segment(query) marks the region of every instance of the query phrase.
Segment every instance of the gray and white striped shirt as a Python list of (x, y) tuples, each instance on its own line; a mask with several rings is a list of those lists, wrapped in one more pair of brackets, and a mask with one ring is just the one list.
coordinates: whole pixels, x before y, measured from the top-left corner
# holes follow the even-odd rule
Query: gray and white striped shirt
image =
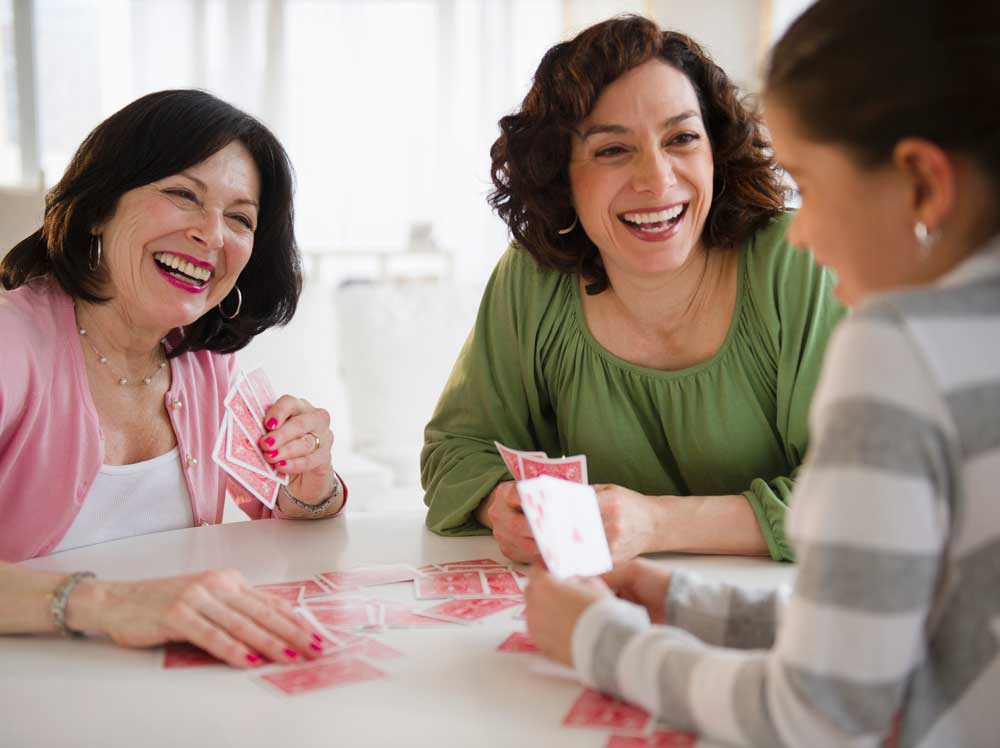
[(589, 607), (573, 632), (573, 658), (585, 682), (648, 708), (674, 727), (694, 730), (709, 739), (740, 746), (877, 746), (889, 737), (895, 746), (967, 748), (1000, 746), (1000, 237), (931, 286), (883, 295), (859, 308), (834, 334), (811, 410), (812, 445), (788, 522), (800, 566), (792, 591), (751, 593), (732, 586), (709, 584), (684, 573), (673, 574), (667, 605), (670, 626), (650, 627), (643, 611), (613, 598)]

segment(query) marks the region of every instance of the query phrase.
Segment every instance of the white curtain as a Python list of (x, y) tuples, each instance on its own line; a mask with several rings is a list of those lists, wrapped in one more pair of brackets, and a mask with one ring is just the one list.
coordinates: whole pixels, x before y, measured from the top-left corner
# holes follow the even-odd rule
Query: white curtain
[(431, 224), (437, 244), (452, 254), (458, 276), (481, 277), (503, 249), (506, 231), (484, 202), (490, 186), (488, 149), (496, 134), (496, 119), (519, 104), (542, 52), (563, 35), (564, 9), (560, 0), (34, 0), (40, 162), (50, 185), (62, 173), (75, 147), (98, 121), (142, 94), (169, 87), (202, 87), (262, 118), (273, 129), (289, 151), (298, 176), (297, 229), (303, 249), (311, 253), (403, 250), (415, 224)]

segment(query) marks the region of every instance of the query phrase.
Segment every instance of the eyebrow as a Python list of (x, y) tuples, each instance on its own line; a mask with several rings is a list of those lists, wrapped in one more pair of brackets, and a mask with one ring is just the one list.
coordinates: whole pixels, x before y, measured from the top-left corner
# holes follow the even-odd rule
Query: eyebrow
[[(204, 191), (208, 190), (207, 184), (198, 178), (186, 171), (182, 171), (178, 174), (194, 182)], [(259, 209), (259, 206), (257, 202), (248, 198), (240, 198), (233, 203), (236, 205), (249, 205)]]
[[(601, 134), (624, 134), (630, 132), (628, 128), (622, 125), (616, 124), (596, 124), (587, 128), (580, 136), (583, 141), (594, 135)], [(662, 124), (664, 129), (668, 129), (687, 119), (694, 118), (700, 118), (699, 113), (691, 110), (687, 110), (665, 120)]]

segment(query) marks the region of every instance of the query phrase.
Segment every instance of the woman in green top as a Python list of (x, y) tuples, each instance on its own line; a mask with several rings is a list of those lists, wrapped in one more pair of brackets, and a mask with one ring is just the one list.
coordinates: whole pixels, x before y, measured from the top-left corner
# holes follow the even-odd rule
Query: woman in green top
[(491, 202), (510, 227), (515, 243), (501, 259), (486, 289), (477, 320), (425, 433), (421, 463), (430, 529), (446, 535), (493, 532), (504, 555), (528, 562), (538, 556), (513, 484), (493, 442), (554, 455), (585, 453), (615, 561), (654, 551), (755, 554), (791, 559), (783, 525), (787, 501), (807, 446), (806, 414), (828, 336), (841, 315), (828, 274), (786, 243), (782, 182), (757, 118), (740, 102), (735, 87), (694, 41), (637, 16), (599, 23), (545, 54), (521, 110), (500, 120), (502, 134), (491, 149), (495, 187)]

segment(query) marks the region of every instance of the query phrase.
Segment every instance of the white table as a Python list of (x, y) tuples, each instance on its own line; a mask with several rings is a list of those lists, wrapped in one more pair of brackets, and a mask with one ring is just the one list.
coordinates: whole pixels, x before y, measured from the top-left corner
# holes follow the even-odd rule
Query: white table
[[(0, 637), (0, 747), (19, 748), (30, 746), (141, 746), (260, 746), (268, 748), (307, 746), (373, 747), (526, 746), (598, 748), (606, 742), (608, 732), (560, 726), (563, 717), (582, 689), (575, 683), (538, 674), (528, 666), (534, 655), (497, 653), (496, 647), (509, 633), (525, 626), (505, 611), (462, 629), (392, 630), (378, 636), (406, 656), (382, 663), (391, 677), (289, 697), (263, 686), (248, 672), (221, 667), (163, 670), (161, 650), (126, 650), (95, 640), (72, 641), (54, 637)], [(422, 510), (355, 514), (319, 522), (259, 521), (201, 527), (99, 545), (25, 562), (28, 567), (63, 571), (92, 570), (105, 579), (124, 579), (188, 573), (211, 568), (236, 567), (253, 583), (291, 580), (360, 563), (407, 562), (416, 565), (489, 556), (503, 559), (491, 537), (441, 538), (425, 530)], [(660, 556), (664, 564), (696, 570), (707, 577), (769, 588), (791, 580), (793, 567), (757, 558)]]

